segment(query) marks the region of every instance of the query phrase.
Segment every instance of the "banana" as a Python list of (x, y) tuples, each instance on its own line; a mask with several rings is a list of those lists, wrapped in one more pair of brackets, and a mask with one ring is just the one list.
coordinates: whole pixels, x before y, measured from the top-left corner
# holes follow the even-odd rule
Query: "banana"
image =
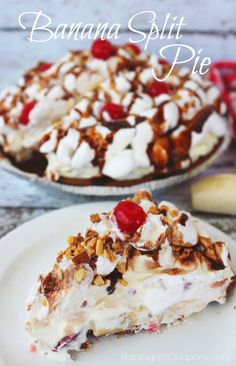
[(192, 205), (195, 210), (200, 211), (216, 213), (221, 213), (225, 214), (236, 215), (236, 174), (219, 174), (221, 175), (210, 176), (205, 178), (191, 185), (191, 195)]

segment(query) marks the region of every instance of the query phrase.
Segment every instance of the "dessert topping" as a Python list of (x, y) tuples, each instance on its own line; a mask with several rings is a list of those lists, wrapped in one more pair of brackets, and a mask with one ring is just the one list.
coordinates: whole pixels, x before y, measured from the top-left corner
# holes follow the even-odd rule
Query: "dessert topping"
[(142, 207), (135, 203), (135, 202), (130, 201), (126, 200), (128, 201), (122, 201), (118, 203), (114, 210), (114, 215), (118, 226), (121, 231), (129, 234), (133, 234), (146, 220), (146, 215)]
[(37, 102), (34, 99), (33, 101), (26, 103), (23, 108), (20, 116), (19, 121), (22, 125), (28, 125), (29, 121), (29, 115), (32, 109), (33, 109)]
[(150, 96), (154, 97), (158, 96), (162, 94), (170, 94), (170, 90), (168, 86), (165, 82), (160, 82), (156, 80), (150, 83), (147, 88), (147, 92)]
[(113, 55), (113, 47), (111, 43), (107, 40), (101, 40), (99, 39), (94, 41), (92, 47), (91, 51), (93, 56), (96, 58), (104, 60), (106, 60)]
[(111, 120), (119, 120), (123, 118), (125, 118), (126, 114), (122, 106), (118, 104), (112, 103), (107, 103), (102, 109), (101, 113), (104, 118), (106, 119), (106, 115), (107, 113)]
[(132, 50), (130, 51), (136, 55), (139, 55), (141, 52), (140, 48), (135, 44), (131, 43), (128, 43), (124, 45), (124, 48), (130, 50)]
[(84, 268), (80, 268), (75, 274), (75, 277), (78, 283), (79, 283), (84, 279), (85, 275), (85, 270)]
[(39, 64), (37, 69), (38, 69), (39, 72), (43, 72), (49, 69), (54, 64), (50, 63), (43, 63), (43, 62)]

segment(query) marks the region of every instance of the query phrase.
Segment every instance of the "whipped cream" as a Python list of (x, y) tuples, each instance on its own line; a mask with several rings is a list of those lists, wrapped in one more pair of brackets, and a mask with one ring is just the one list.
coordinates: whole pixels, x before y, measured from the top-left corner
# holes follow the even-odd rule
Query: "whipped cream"
[(200, 133), (193, 131), (192, 134), (191, 146), (190, 149), (189, 154), (192, 160), (195, 161), (201, 156), (208, 154), (213, 148), (218, 141), (218, 139), (225, 136), (227, 132), (226, 128), (226, 124), (224, 118), (214, 111), (208, 118), (204, 124), (201, 132)]

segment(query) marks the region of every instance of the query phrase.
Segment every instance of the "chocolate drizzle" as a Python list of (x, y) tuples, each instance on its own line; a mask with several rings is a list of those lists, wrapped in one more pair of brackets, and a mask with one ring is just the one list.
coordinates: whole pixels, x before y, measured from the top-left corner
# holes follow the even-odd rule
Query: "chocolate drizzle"
[(180, 224), (183, 226), (185, 226), (187, 221), (189, 218), (187, 214), (183, 213), (182, 213), (179, 219)]
[(122, 274), (116, 269), (114, 269), (110, 274), (105, 277), (105, 279), (111, 280), (109, 281), (111, 282), (110, 284), (107, 288), (108, 295), (112, 294), (115, 291), (116, 285), (118, 281), (118, 280), (122, 278)]
[(152, 181), (154, 180), (163, 179), (167, 178), (171, 176), (176, 176), (183, 173), (192, 171), (193, 169), (202, 164), (210, 158), (219, 148), (223, 142), (224, 138), (220, 138), (218, 142), (210, 153), (204, 156), (199, 158), (196, 162), (192, 163), (191, 166), (185, 169), (175, 167), (174, 165), (168, 166), (165, 170), (161, 170), (156, 169), (156, 171), (143, 177), (138, 179), (122, 180), (115, 180), (104, 176), (86, 179), (72, 178), (62, 177), (57, 181), (60, 183), (75, 186), (97, 186), (120, 187), (129, 187), (134, 185)]

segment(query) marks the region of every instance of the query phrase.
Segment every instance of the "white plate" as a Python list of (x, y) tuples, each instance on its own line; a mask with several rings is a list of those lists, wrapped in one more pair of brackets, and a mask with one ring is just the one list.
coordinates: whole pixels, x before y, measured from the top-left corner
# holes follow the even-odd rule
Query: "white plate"
[[(105, 202), (103, 203), (92, 203), (74, 206), (51, 212), (33, 220), (21, 226), (0, 240), (0, 366), (51, 366), (58, 365), (58, 363), (30, 353), (26, 344), (24, 325), (26, 314), (24, 303), (30, 288), (40, 272), (50, 269), (54, 261), (56, 253), (65, 246), (67, 236), (82, 230), (86, 227), (89, 215), (93, 212), (100, 212), (110, 209), (115, 203)], [(235, 365), (236, 357), (235, 337), (236, 333), (236, 294), (234, 293), (225, 305), (212, 304), (200, 313), (193, 316), (183, 323), (163, 330), (162, 334), (149, 334), (143, 333), (119, 338), (115, 337), (107, 337), (100, 340), (90, 351), (79, 354), (77, 364), (81, 366), (99, 366), (110, 365), (114, 366), (147, 365), (186, 365), (189, 359), (195, 359), (190, 364), (205, 365)], [(236, 268), (236, 244), (222, 232), (206, 224), (209, 232), (218, 240), (227, 241), (231, 254), (234, 268)]]
[(12, 173), (30, 181), (42, 184), (46, 186), (58, 189), (75, 194), (105, 196), (111, 195), (115, 196), (134, 193), (139, 190), (152, 190), (164, 188), (175, 185), (190, 179), (198, 175), (204, 171), (212, 165), (228, 147), (231, 140), (230, 128), (222, 144), (215, 153), (210, 156), (207, 160), (193, 168), (189, 171), (183, 172), (179, 174), (146, 182), (125, 187), (107, 186), (93, 186), (95, 185), (87, 186), (76, 186), (64, 184), (57, 182), (53, 182), (46, 178), (37, 176), (36, 174), (28, 173), (21, 170), (14, 166), (8, 159), (4, 159), (0, 160), (0, 167)]

